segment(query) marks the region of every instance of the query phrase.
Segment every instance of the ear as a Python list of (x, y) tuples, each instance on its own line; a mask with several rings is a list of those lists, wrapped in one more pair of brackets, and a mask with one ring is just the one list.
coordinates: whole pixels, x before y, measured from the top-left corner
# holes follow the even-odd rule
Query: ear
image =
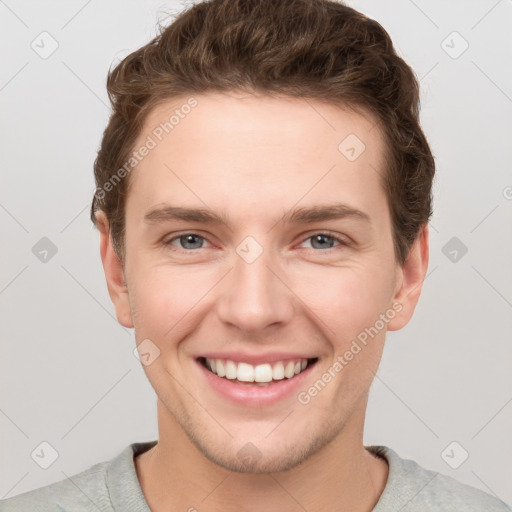
[(399, 312), (393, 319), (388, 322), (387, 330), (398, 330), (404, 327), (410, 320), (413, 314), (421, 293), (423, 283), (427, 271), (429, 258), (429, 235), (428, 224), (425, 224), (420, 230), (416, 239), (413, 243), (406, 260), (402, 266), (397, 269), (397, 284), (392, 302), (395, 306), (392, 308)]
[(134, 327), (131, 314), (128, 291), (125, 281), (123, 265), (120, 259), (114, 250), (110, 234), (109, 223), (104, 212), (100, 211), (96, 215), (96, 224), (100, 233), (100, 252), (109, 294), (114, 305), (119, 323), (125, 327), (130, 328)]

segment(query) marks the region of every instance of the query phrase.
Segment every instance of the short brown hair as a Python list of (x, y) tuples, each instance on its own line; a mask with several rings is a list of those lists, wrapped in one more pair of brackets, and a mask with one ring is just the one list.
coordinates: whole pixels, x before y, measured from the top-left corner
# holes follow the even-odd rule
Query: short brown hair
[(432, 214), (432, 182), (435, 170), (434, 159), (419, 122), (419, 85), (413, 71), (396, 53), (390, 37), (380, 24), (340, 2), (327, 0), (211, 0), (197, 4), (181, 13), (149, 43), (127, 56), (108, 74), (107, 89), (113, 110), (94, 164), (97, 191), (92, 201), (91, 220), (96, 223), (95, 212), (103, 209), (109, 222), (112, 242), (118, 256), (124, 259), (125, 205), (129, 179), (122, 179), (113, 186), (105, 187), (116, 171), (127, 161), (148, 114), (156, 105), (173, 98), (212, 91), (243, 91), (319, 100), (370, 112), (381, 128), (386, 147), (383, 183), (390, 210), (396, 259), (403, 265), (413, 241)]

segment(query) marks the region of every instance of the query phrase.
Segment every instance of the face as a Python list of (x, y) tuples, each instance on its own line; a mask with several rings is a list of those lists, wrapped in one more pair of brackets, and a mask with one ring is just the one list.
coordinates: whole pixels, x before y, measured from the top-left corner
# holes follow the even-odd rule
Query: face
[(139, 148), (151, 138), (155, 144), (132, 172), (126, 205), (125, 266), (116, 261), (106, 235), (102, 250), (109, 288), (121, 324), (133, 328), (147, 363), (143, 367), (159, 399), (159, 425), (171, 431), (179, 428), (205, 457), (230, 470), (244, 472), (280, 471), (293, 467), (342, 437), (360, 440), (368, 391), (381, 357), (386, 330), (401, 328), (411, 315), (418, 294), (405, 294), (425, 265), (425, 260), (410, 273), (395, 261), (389, 209), (382, 184), (384, 141), (372, 118), (317, 101), (236, 94), (209, 93), (195, 96), (197, 102), (167, 133), (159, 129), (189, 98), (175, 99), (154, 109), (148, 118), (135, 146)]

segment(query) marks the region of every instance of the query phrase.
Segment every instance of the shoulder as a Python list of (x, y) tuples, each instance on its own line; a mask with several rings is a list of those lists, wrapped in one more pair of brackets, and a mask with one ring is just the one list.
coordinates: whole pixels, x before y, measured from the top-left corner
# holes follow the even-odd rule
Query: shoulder
[(104, 495), (107, 462), (103, 462), (95, 465), (80, 473), (46, 486), (0, 501), (0, 512), (60, 512), (69, 510), (80, 511), (98, 510), (107, 511), (112, 510), (98, 504)]
[[(123, 508), (125, 499), (132, 500), (141, 499), (142, 494), (139, 487), (134, 467), (133, 458), (135, 453), (145, 450), (154, 445), (154, 442), (132, 443), (124, 448), (121, 453), (111, 460), (100, 462), (79, 473), (41, 488), (29, 491), (5, 500), (0, 501), (0, 512), (99, 512), (112, 512), (119, 509), (117, 505)], [(145, 510), (142, 505), (136, 509)]]
[(437, 511), (450, 512), (512, 512), (512, 508), (499, 499), (478, 489), (460, 482), (453, 478), (435, 471), (425, 469), (413, 460), (403, 459), (390, 448), (383, 446), (366, 447), (374, 454), (384, 458), (388, 461), (389, 469), (388, 482), (373, 512), (384, 512), (390, 510), (402, 510), (409, 512)]

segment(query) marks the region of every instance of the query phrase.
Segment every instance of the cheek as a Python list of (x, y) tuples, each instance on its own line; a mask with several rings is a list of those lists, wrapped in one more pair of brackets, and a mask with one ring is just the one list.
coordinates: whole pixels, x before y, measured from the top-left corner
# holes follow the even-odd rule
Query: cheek
[(193, 271), (191, 266), (187, 268), (172, 268), (165, 265), (145, 266), (141, 264), (133, 267), (132, 277), (130, 281), (130, 304), (135, 317), (134, 323), (138, 338), (150, 338), (160, 345), (165, 341), (163, 348), (174, 339), (178, 338), (187, 329), (194, 316), (194, 307), (201, 308), (200, 303), (201, 299), (212, 287), (205, 275)]
[[(297, 302), (297, 315), (309, 318), (307, 322), (312, 324), (321, 331), (324, 338), (330, 340), (340, 349), (351, 342), (362, 330), (374, 324), (379, 315), (389, 307), (389, 301), (392, 291), (392, 281), (389, 277), (390, 272), (384, 272), (385, 263), (368, 257), (357, 261), (348, 261), (345, 266), (312, 265), (283, 268), (280, 273), (287, 286), (282, 288), (280, 300)], [(196, 327), (203, 317), (214, 310), (220, 299), (215, 286), (225, 273), (225, 269), (212, 266), (185, 265), (179, 266), (157, 263), (150, 264), (143, 255), (133, 251), (133, 257), (127, 269), (132, 315), (138, 339), (151, 338), (164, 349), (180, 339)]]
[(295, 289), (301, 290), (298, 294), (303, 300), (304, 304), (313, 311), (316, 317), (325, 328), (325, 334), (330, 339), (334, 337), (344, 343), (355, 336), (366, 327), (373, 325), (378, 317), (388, 306), (392, 283), (378, 268), (374, 271), (365, 266), (352, 266), (326, 269), (319, 267), (316, 272), (311, 272), (297, 280)]

